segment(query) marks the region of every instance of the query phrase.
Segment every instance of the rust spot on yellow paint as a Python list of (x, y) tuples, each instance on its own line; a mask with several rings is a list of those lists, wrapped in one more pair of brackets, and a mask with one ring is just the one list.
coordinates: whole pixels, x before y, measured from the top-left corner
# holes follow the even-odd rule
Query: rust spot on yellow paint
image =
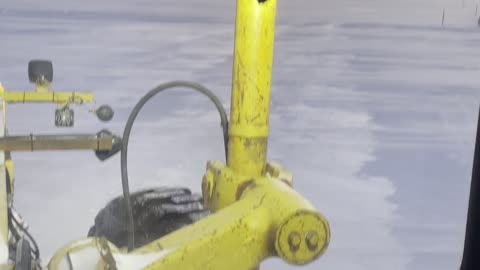
[(250, 139), (246, 139), (244, 142), (244, 147), (246, 148), (250, 148), (252, 144), (251, 140)]

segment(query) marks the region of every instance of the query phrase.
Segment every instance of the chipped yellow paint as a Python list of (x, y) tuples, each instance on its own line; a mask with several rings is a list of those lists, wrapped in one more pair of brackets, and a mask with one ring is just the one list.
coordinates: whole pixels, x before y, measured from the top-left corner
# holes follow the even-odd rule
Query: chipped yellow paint
[[(223, 182), (231, 185), (225, 184), (220, 195), (233, 193), (227, 189), (237, 190), (241, 188), (237, 198), (228, 197), (235, 202), (224, 206), (209, 217), (189, 226), (168, 235), (144, 247), (134, 251), (134, 253), (142, 253), (159, 252), (165, 249), (174, 251), (163, 259), (151, 265), (145, 269), (180, 269), (189, 270), (198, 269), (219, 270), (223, 269), (242, 270), (254, 269), (265, 259), (272, 256), (280, 256), (290, 263), (295, 264), (305, 264), (319, 257), (328, 245), (329, 237), (329, 230), (328, 223), (320, 214), (316, 213), (312, 205), (283, 181), (272, 177), (260, 177), (247, 181), (248, 185), (242, 187), (246, 178), (232, 179), (237, 176), (219, 162), (211, 162), (209, 166), (213, 172), (213, 181), (217, 184)], [(285, 252), (276, 246), (283, 247), (283, 236), (292, 232), (297, 230), (301, 238), (313, 230), (317, 236), (314, 248), (302, 247), (296, 256)], [(207, 200), (207, 205), (216, 202), (215, 191), (211, 202)], [(296, 226), (301, 223), (300, 229)], [(300, 259), (295, 259), (298, 254)]]
[(229, 147), (228, 166), (237, 173), (250, 177), (261, 176), (265, 173), (269, 119), (269, 111), (271, 80), (271, 74), (273, 58), (276, 0), (259, 1), (255, 0), (237, 0), (237, 6), (232, 86), (231, 109), (229, 128)]
[(62, 104), (75, 103), (77, 104), (90, 103), (94, 101), (94, 98), (92, 94), (79, 93), (71, 92), (5, 92), (1, 93), (0, 91), (0, 97), (7, 103), (51, 103)]

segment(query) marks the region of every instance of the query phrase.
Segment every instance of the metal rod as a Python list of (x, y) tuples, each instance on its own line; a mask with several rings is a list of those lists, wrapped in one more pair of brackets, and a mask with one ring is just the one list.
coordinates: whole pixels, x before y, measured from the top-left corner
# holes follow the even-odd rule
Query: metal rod
[(72, 103), (81, 104), (86, 103), (90, 103), (94, 101), (93, 95), (91, 94), (80, 93), (70, 92), (0, 92), (0, 98), (6, 102), (10, 104), (15, 103), (55, 103), (59, 104)]
[(0, 150), (5, 151), (40, 151), (63, 150), (98, 150), (107, 151), (112, 149), (112, 145), (114, 140), (114, 136), (108, 136), (88, 135), (77, 134), (73, 135), (35, 135), (22, 136), (9, 136), (0, 138)]
[(229, 134), (229, 143), (228, 166), (237, 173), (253, 177), (264, 175), (266, 164), (267, 144), (269, 132), (269, 113), (271, 78), (273, 56), (276, 0), (237, 0), (236, 24), (234, 54), (231, 107)]

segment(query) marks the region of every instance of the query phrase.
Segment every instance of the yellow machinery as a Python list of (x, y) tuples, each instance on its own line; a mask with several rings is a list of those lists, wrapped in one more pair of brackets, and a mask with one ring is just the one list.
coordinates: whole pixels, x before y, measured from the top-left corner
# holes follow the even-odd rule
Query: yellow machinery
[[(190, 225), (177, 230), (140, 247), (136, 247), (133, 226), (135, 215), (131, 205), (126, 165), (128, 139), (133, 122), (140, 109), (151, 97), (164, 90), (178, 86), (189, 87), (208, 95), (212, 93), (202, 86), (186, 82), (173, 82), (162, 85), (149, 92), (135, 107), (126, 125), (121, 144), (122, 166), (122, 178), (128, 222), (128, 249), (118, 247), (103, 237), (91, 237), (65, 245), (49, 260), (48, 269), (193, 269), (218, 270), (222, 269), (243, 270), (257, 269), (266, 258), (276, 256), (293, 265), (305, 265), (319, 258), (326, 250), (330, 240), (330, 230), (326, 219), (315, 210), (313, 206), (292, 188), (292, 175), (280, 165), (266, 160), (269, 129), (269, 112), (276, 0), (237, 0), (234, 58), (230, 119), (229, 123), (222, 117), (225, 139), (227, 162), (209, 161), (202, 182), (203, 204), (212, 214)], [(11, 137), (4, 134), (0, 146), (7, 155), (11, 151), (92, 149), (98, 152), (113, 151), (119, 139), (108, 132), (100, 135), (42, 136), (23, 136)], [(81, 103), (93, 102), (93, 95), (73, 93), (53, 94), (44, 83), (37, 83), (37, 90), (33, 93), (14, 93), (1, 90), (0, 95), (3, 101), (3, 110), (7, 103), (24, 102), (54, 102), (62, 106), (57, 111), (58, 125), (71, 126), (71, 122), (63, 118), (74, 114), (68, 110), (68, 105), (77, 101)], [(9, 225), (3, 221), (0, 226), (1, 241), (0, 254), (1, 269), (32, 269), (41, 267), (33, 263), (24, 267), (21, 260), (14, 263), (8, 261)], [(9, 212), (9, 203), (7, 199), (7, 186), (13, 187), (13, 183), (0, 186), (0, 220), (5, 221)], [(13, 179), (11, 161), (1, 156), (5, 170), (0, 169), (0, 177), (6, 178), (3, 172), (8, 170), (9, 178)], [(111, 119), (111, 113), (103, 107), (106, 113), (97, 113), (101, 119)], [(16, 255), (21, 254), (23, 247), (21, 241), (17, 245)], [(210, 95), (210, 99), (218, 104), (218, 100)]]

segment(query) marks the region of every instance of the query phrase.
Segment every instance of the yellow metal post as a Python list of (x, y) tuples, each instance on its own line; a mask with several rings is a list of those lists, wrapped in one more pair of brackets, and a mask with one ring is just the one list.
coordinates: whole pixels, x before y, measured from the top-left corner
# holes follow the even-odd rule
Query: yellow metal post
[[(2, 221), (0, 224), (0, 269), (3, 269), (7, 267), (8, 259), (9, 255), (8, 240), (8, 222), (2, 222), (7, 220), (8, 212), (7, 194), (6, 177), (6, 167), (5, 152), (0, 150), (0, 220)], [(5, 118), (4, 116), (5, 104), (4, 100), (0, 98), (0, 103), (2, 107), (2, 127), (4, 127)], [(0, 131), (0, 137), (4, 137), (6, 129), (2, 128)], [(4, 93), (4, 88), (0, 85), (0, 93)]]
[(276, 0), (237, 0), (237, 7), (232, 88), (230, 123), (229, 132), (230, 137), (229, 144), (228, 166), (237, 173), (248, 176), (261, 176), (265, 173), (269, 122), (269, 111), (272, 63), (273, 59), (274, 32), (275, 24)]

